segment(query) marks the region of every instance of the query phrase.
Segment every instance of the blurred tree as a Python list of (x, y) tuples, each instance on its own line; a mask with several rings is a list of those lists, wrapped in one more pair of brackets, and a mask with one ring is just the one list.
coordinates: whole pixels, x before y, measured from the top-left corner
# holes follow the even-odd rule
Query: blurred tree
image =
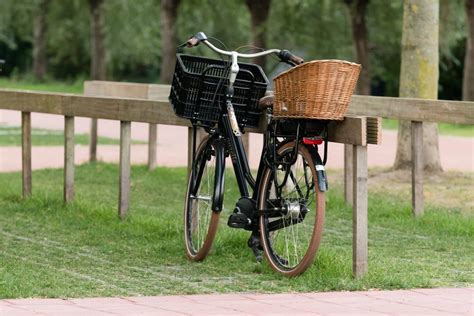
[(176, 37), (176, 31), (175, 27), (178, 8), (180, 4), (181, 0), (161, 0), (160, 11), (161, 32), (162, 52), (161, 51), (162, 59), (162, 64), (160, 76), (160, 82), (165, 83), (170, 83), (172, 80), (176, 57), (175, 58), (177, 44)]
[(399, 91), (399, 87), (401, 55), (401, 45), (402, 31), (403, 1), (386, 1), (374, 0), (369, 3), (366, 16), (367, 22), (367, 27), (370, 34), (370, 42), (369, 46), (370, 52), (369, 60), (370, 66), (372, 89), (371, 93), (375, 95), (398, 96)]
[(465, 0), (466, 11), (467, 15), (467, 32), (466, 49), (464, 63), (463, 88), (462, 100), (474, 101), (474, 0)]
[(440, 74), (438, 88), (438, 95), (439, 99), (447, 99), (462, 100), (462, 84), (464, 57), (466, 40), (466, 19), (465, 0), (440, 0), (440, 21), (439, 34), (440, 56), (440, 67), (439, 65)]
[(90, 12), (91, 19), (90, 21), (91, 43), (91, 71), (90, 69), (91, 78), (95, 80), (106, 80), (106, 66), (107, 68), (106, 59), (105, 39), (104, 28), (104, 14), (103, 10), (104, 4), (104, 0), (89, 0)]
[[(104, 23), (103, 21), (104, 17), (103, 8), (104, 0), (89, 0), (90, 12), (91, 19), (90, 23), (91, 37), (91, 78), (94, 80), (106, 80), (106, 52), (104, 42), (105, 35), (104, 32)], [(95, 162), (97, 159), (97, 146), (98, 120), (94, 118), (91, 121), (89, 157), (90, 162)]]
[(293, 50), (307, 60), (334, 58), (354, 60), (353, 49), (350, 27), (346, 18), (345, 6), (342, 1), (322, 0), (295, 0), (291, 1), (276, 1), (272, 3), (271, 11), (267, 25), (268, 29), (268, 38), (269, 46)]
[(87, 0), (50, 0), (50, 4), (48, 12), (47, 22), (49, 26), (48, 31), (48, 72), (53, 78), (65, 80), (74, 80), (90, 76), (90, 49), (91, 39), (90, 28), (90, 12)]
[[(250, 14), (243, 0), (228, 1), (210, 0), (186, 0), (181, 4), (179, 9), (180, 13), (177, 18), (177, 31), (179, 42), (182, 42), (192, 35), (200, 31), (205, 32), (212, 42), (221, 48), (223, 44), (229, 49), (234, 49), (249, 41), (250, 29)], [(201, 45), (188, 51), (193, 53), (220, 58), (216, 54), (205, 48)], [(222, 43), (217, 42), (214, 38), (219, 39)]]
[[(345, 0), (288, 0), (284, 1), (272, 1), (265, 26), (265, 46), (290, 49), (307, 60), (332, 58), (358, 61)], [(103, 2), (103, 28), (107, 65), (107, 79), (147, 82), (158, 81), (162, 66), (173, 68), (173, 62), (164, 62), (161, 31), (161, 18), (157, 10), (159, 0), (116, 0)], [(78, 80), (91, 76), (91, 16), (89, 0), (50, 0), (46, 21), (48, 25), (47, 47), (48, 73), (52, 78)], [(369, 34), (369, 60), (373, 94), (397, 96), (400, 74), (400, 48), (402, 24), (402, 1), (369, 0), (365, 16), (366, 29)], [(246, 43), (250, 43), (252, 35), (251, 26), (252, 16), (244, 0), (225, 1), (213, 0), (187, 0), (180, 3), (174, 29), (178, 40), (172, 44), (173, 56), (175, 45), (199, 31), (203, 31), (209, 36), (216, 37), (226, 44), (228, 49), (234, 49)], [(0, 0), (0, 57), (7, 60), (1, 76), (23, 76), (33, 72), (32, 56), (34, 12), (39, 0)], [(461, 98), (461, 86), (466, 28), (465, 0), (440, 0), (440, 72), (441, 78), (439, 87), (443, 98)], [(271, 75), (285, 68), (271, 58), (267, 58), (267, 69)], [(220, 58), (201, 45), (185, 52)], [(354, 4), (360, 0), (351, 0)]]
[(123, 80), (143, 82), (158, 81), (161, 61), (160, 19), (157, 18), (159, 3), (157, 0), (142, 0), (138, 1), (122, 0), (115, 0), (105, 2), (105, 26), (108, 67), (107, 68), (107, 76), (117, 80)]
[(364, 95), (370, 95), (371, 83), (371, 78), (369, 58), (369, 43), (366, 22), (366, 13), (369, 0), (344, 0), (344, 1), (348, 8), (351, 19), (352, 29), (352, 35), (357, 58), (357, 62), (361, 64), (362, 68), (359, 80), (357, 86), (356, 93)]
[[(439, 44), (438, 37), (439, 15), (439, 0), (404, 0), (401, 74), (400, 79), (400, 97), (406, 97), (430, 99), (437, 99), (438, 85)], [(423, 123), (423, 164), (425, 170), (433, 172), (442, 171), (440, 160), (438, 144), (438, 133), (436, 123)], [(411, 122), (400, 121), (396, 157), (394, 168), (399, 169), (407, 168), (412, 165), (411, 144)]]
[(0, 58), (5, 60), (1, 76), (17, 76), (25, 72), (31, 71), (32, 51), (32, 40), (33, 30), (32, 15), (35, 9), (35, 3), (31, 0), (18, 1), (16, 0), (1, 0), (0, 19)]
[[(267, 31), (266, 22), (269, 16), (271, 0), (244, 0), (250, 12), (251, 18), (251, 27), (252, 45), (258, 48), (266, 48), (266, 41), (265, 39)], [(265, 70), (265, 56), (261, 56), (253, 59), (254, 63), (259, 65)]]
[(47, 43), (46, 32), (47, 34), (47, 24), (46, 19), (48, 8), (50, 1), (48, 0), (38, 0), (37, 7), (34, 13), (33, 40), (33, 74), (37, 80), (43, 81), (46, 75), (47, 67), (46, 51)]

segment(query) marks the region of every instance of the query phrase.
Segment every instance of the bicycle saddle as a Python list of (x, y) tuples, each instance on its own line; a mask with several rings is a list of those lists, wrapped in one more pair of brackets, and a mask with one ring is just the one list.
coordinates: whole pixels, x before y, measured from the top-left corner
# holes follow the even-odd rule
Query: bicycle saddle
[(267, 91), (264, 97), (260, 98), (258, 105), (261, 110), (263, 110), (267, 108), (271, 108), (273, 107), (274, 99), (274, 95), (273, 91)]

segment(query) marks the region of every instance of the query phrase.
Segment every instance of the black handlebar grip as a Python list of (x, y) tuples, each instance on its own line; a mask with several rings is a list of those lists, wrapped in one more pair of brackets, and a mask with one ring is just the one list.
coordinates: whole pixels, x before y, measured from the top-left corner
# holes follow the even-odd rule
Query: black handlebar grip
[(279, 54), (278, 53), (279, 58), (283, 61), (294, 65), (298, 65), (303, 63), (304, 61), (304, 59), (293, 54), (290, 51), (286, 50), (281, 50)]
[(298, 56), (294, 55), (293, 54), (290, 58), (290, 61), (296, 64), (297, 65), (304, 63), (304, 59)]

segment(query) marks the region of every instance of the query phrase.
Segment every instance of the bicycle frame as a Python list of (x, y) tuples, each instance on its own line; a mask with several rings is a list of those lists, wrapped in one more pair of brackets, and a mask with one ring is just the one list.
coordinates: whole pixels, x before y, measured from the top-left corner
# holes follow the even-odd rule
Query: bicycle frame
[[(285, 51), (276, 49), (250, 54), (242, 54), (235, 51), (227, 51), (219, 49), (207, 40), (207, 36), (204, 33), (200, 32), (187, 42), (191, 48), (201, 42), (203, 43), (216, 53), (231, 57), (230, 73), (228, 78), (229, 82), (226, 92), (225, 106), (222, 109), (222, 114), (218, 123), (217, 136), (224, 140), (215, 143), (216, 157), (216, 163), (215, 186), (212, 204), (212, 210), (218, 212), (222, 211), (222, 206), (224, 187), (225, 159), (225, 151), (226, 147), (225, 140), (229, 140), (229, 152), (232, 162), (241, 197), (252, 198), (255, 202), (258, 197), (258, 188), (260, 184), (266, 156), (267, 144), (270, 138), (267, 131), (264, 136), (264, 144), (261, 155), (256, 180), (252, 176), (242, 140), (242, 136), (232, 103), (235, 82), (239, 71), (238, 57), (251, 58), (273, 54), (283, 54), (287, 62), (293, 66), (304, 61)], [(317, 153), (317, 149), (314, 151), (315, 161), (322, 165), (321, 159)], [(298, 131), (296, 135), (297, 144), (296, 153), (300, 135), (298, 126)], [(276, 157), (276, 144), (273, 144), (273, 157)], [(194, 145), (196, 142), (196, 134), (194, 131)], [(249, 192), (249, 185), (252, 190), (252, 196)], [(195, 148), (193, 148), (193, 158), (194, 156)], [(320, 188), (324, 187), (320, 183)]]
[[(215, 185), (212, 203), (212, 210), (218, 212), (222, 210), (222, 205), (224, 190), (224, 181), (226, 149), (229, 150), (228, 154), (230, 155), (239, 190), (241, 197), (246, 197), (256, 199), (258, 184), (260, 180), (263, 167), (263, 159), (265, 147), (263, 148), (256, 179), (254, 179), (251, 173), (246, 153), (243, 144), (241, 135), (237, 135), (232, 131), (231, 122), (227, 113), (224, 113), (221, 117), (216, 131), (209, 140), (213, 142), (215, 149), (216, 164), (215, 181)], [(253, 193), (250, 194), (249, 186)]]

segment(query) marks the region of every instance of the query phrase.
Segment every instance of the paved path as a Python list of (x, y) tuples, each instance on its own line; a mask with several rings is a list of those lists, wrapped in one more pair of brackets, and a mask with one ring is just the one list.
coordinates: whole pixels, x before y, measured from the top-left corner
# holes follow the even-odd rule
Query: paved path
[[(158, 130), (158, 165), (165, 166), (185, 166), (187, 162), (187, 129), (182, 127), (159, 125)], [(443, 168), (447, 170), (474, 171), (474, 139), (467, 137), (453, 137), (441, 136), (439, 142), (441, 159)], [(384, 131), (382, 145), (377, 146), (369, 145), (368, 166), (378, 166), (387, 167), (392, 166), (395, 158), (397, 135), (395, 131)], [(33, 169), (63, 167), (63, 146), (59, 147), (37, 147), (33, 149)], [(17, 147), (2, 147), (0, 151), (0, 172), (21, 170), (21, 149)], [(32, 113), (32, 126), (39, 128), (63, 129), (64, 122), (62, 117), (48, 114)], [(327, 166), (331, 168), (343, 168), (343, 145), (331, 143), (329, 147), (329, 158)], [(250, 166), (257, 169), (260, 150), (262, 143), (261, 135), (250, 133)], [(99, 127), (99, 135), (108, 137), (119, 138), (120, 130), (118, 121), (100, 120)], [(98, 151), (99, 159), (109, 162), (118, 162), (118, 146), (99, 146)], [(0, 110), (0, 124), (20, 126), (20, 113), (14, 111)], [(132, 145), (132, 163), (144, 164), (147, 160), (147, 145)], [(132, 138), (136, 140), (147, 140), (148, 124), (132, 123)], [(75, 133), (89, 133), (90, 119), (82, 118), (76, 118)], [(88, 151), (87, 146), (76, 146), (76, 165), (88, 161)]]
[(32, 299), (0, 300), (0, 315), (16, 316), (25, 315), (85, 315), (90, 316), (105, 315), (243, 315), (385, 315), (474, 315), (474, 287), (464, 289), (424, 289), (389, 291), (345, 292), (310, 293), (290, 294), (237, 294), (145, 297), (113, 298), (57, 299)]

